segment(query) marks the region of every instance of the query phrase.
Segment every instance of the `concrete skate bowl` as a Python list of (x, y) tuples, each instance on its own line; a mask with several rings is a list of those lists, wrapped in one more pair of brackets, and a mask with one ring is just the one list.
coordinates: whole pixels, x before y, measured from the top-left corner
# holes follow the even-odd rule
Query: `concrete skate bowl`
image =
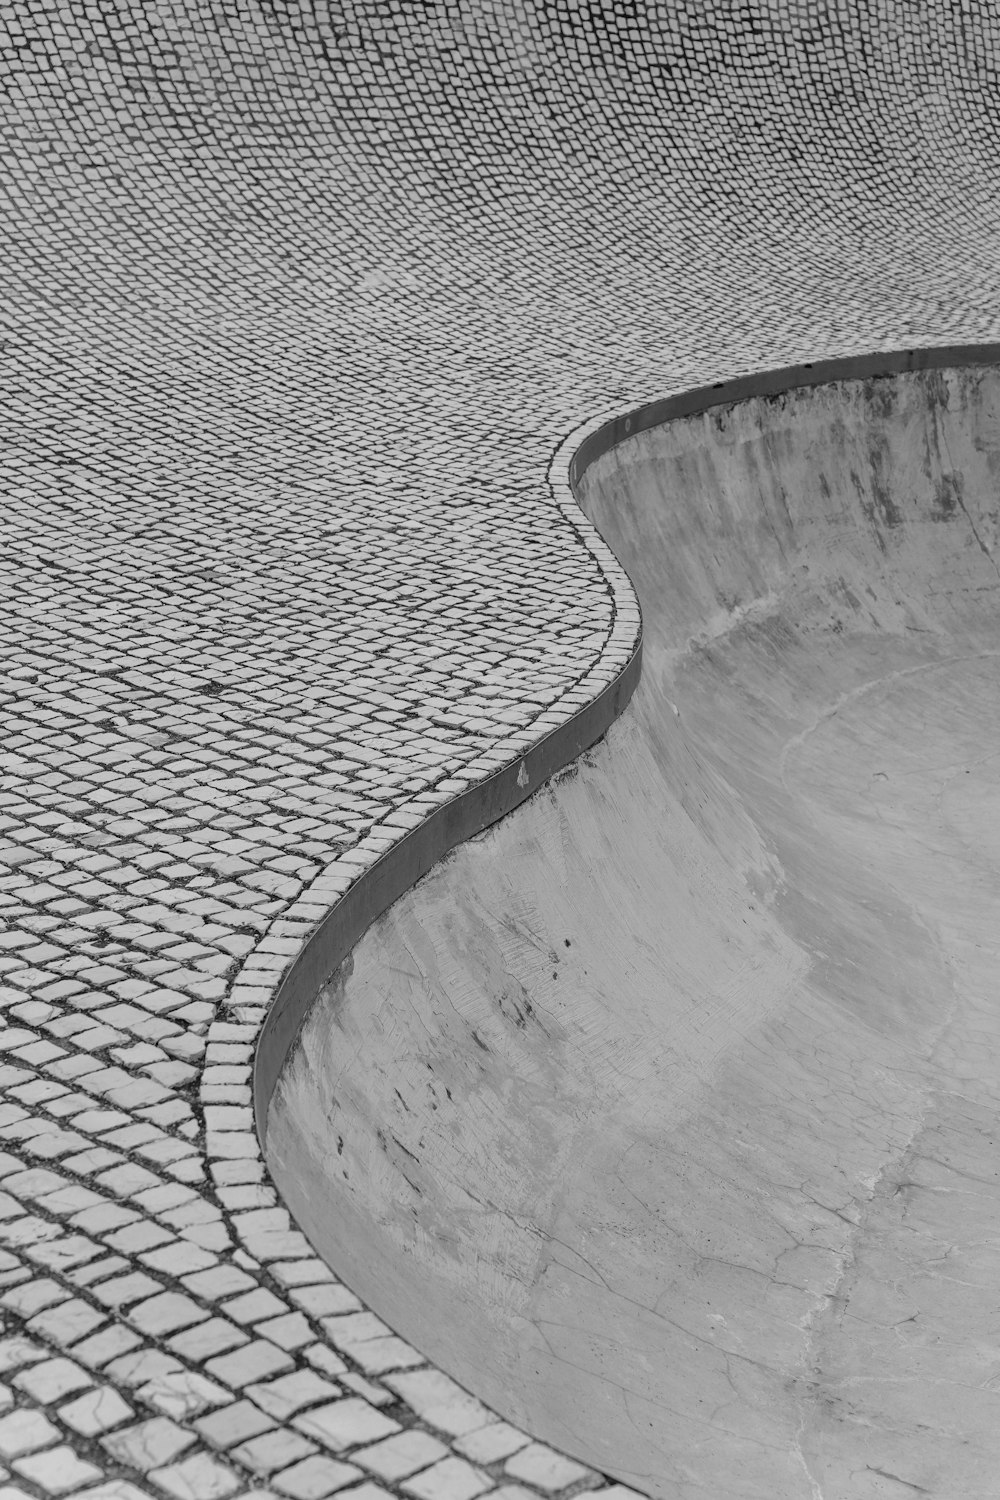
[(374, 923), (314, 1002), (272, 1096), (265, 1142), (271, 1170), (305, 1232), (347, 1282), (395, 1329), (507, 1417), (588, 1463), (664, 1500), (997, 1495), (1000, 1466), (1000, 836), (1000, 372), (984, 363), (947, 366), (941, 351), (801, 372), (797, 389), (763, 377), (745, 400), (723, 390), (645, 410), (593, 440), (576, 462), (578, 498), (632, 576), (644, 612), (644, 671), (632, 702), (599, 743), (493, 828), (456, 849)]

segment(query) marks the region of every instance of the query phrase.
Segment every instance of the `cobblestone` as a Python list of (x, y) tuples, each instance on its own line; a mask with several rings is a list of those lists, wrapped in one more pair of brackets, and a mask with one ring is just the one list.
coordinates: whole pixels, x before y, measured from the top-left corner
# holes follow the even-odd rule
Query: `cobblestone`
[(133, 1410), (112, 1387), (97, 1387), (58, 1409), (61, 1421), (84, 1436), (95, 1436), (119, 1425), (133, 1415)]
[(153, 1418), (117, 1432), (102, 1439), (103, 1447), (116, 1458), (141, 1472), (163, 1465), (190, 1446), (196, 1440), (193, 1434), (166, 1418)]
[(440, 1496), (446, 1500), (471, 1500), (492, 1487), (492, 1482), (488, 1475), (458, 1457), (448, 1457), (401, 1484), (404, 1494), (415, 1496), (417, 1500), (436, 1500)]
[(362, 1399), (352, 1397), (338, 1400), (312, 1410), (293, 1419), (294, 1425), (311, 1436), (315, 1436), (336, 1453), (363, 1443), (368, 1443), (398, 1430), (399, 1424), (374, 1409)]
[(583, 1466), (571, 1461), (544, 1445), (536, 1442), (522, 1448), (504, 1465), (504, 1473), (516, 1479), (548, 1492), (562, 1490), (584, 1479), (593, 1479), (592, 1473)]
[(59, 1430), (41, 1413), (31, 1410), (19, 1409), (0, 1420), (0, 1455), (7, 1460), (41, 1449), (59, 1437)]
[(14, 1386), (42, 1405), (54, 1401), (68, 1394), (93, 1385), (91, 1374), (67, 1359), (55, 1359), (32, 1365), (14, 1377)]
[(29, 1479), (47, 1494), (61, 1496), (101, 1478), (100, 1468), (80, 1458), (66, 1444), (54, 1448), (14, 1461), (12, 1467), (19, 1474)]
[(427, 1433), (412, 1429), (387, 1439), (371, 1447), (356, 1451), (354, 1457), (357, 1462), (385, 1480), (392, 1481), (405, 1478), (447, 1456), (448, 1451), (445, 1445)]

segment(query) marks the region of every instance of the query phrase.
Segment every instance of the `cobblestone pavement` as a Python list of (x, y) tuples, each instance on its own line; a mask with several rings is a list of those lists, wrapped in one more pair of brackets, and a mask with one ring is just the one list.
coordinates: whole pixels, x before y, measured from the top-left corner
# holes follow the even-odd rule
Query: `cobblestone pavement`
[(400, 1341), (313, 1257), (265, 1175), (251, 1121), (249, 1068), (255, 1035), (279, 978), (311, 928), (362, 870), (432, 808), (518, 754), (596, 693), (627, 657), (637, 623), (629, 585), (547, 466), (568, 433), (595, 413), (755, 368), (862, 349), (998, 337), (996, 169), (1000, 22), (984, 4), (721, 3), (420, 3), (313, 0), (0, 0), (4, 56), (3, 503), (0, 794), (0, 1497), (82, 1495), (94, 1500), (395, 1494), (426, 1500), (625, 1493), (498, 1420)]

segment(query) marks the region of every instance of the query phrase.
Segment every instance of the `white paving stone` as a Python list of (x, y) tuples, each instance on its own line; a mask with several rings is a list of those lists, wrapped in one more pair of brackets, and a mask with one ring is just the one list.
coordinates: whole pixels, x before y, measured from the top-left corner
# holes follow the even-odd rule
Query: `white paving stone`
[(58, 1428), (53, 1425), (42, 1412), (21, 1408), (0, 1419), (0, 1457), (9, 1461), (49, 1446), (61, 1435)]
[(58, 1413), (60, 1420), (74, 1430), (87, 1437), (98, 1435), (121, 1424), (133, 1415), (133, 1410), (112, 1387), (102, 1386), (93, 1389), (60, 1407)]

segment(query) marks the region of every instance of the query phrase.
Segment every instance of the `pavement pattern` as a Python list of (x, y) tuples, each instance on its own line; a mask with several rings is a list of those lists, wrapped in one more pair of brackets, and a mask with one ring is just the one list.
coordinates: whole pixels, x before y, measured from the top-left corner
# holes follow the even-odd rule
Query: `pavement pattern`
[(997, 338), (997, 112), (1000, 24), (987, 4), (896, 4), (730, 3), (229, 3), (225, 0), (0, 0), (4, 95), (2, 615), (0, 789), (0, 1497), (85, 1495), (91, 1500), (344, 1495), (442, 1500), (621, 1497), (622, 1489), (506, 1425), (403, 1343), (315, 1258), (266, 1177), (251, 1119), (249, 1073), (255, 1037), (281, 975), (315, 924), (371, 862), (434, 807), (517, 756), (614, 677), (635, 635), (634, 601), (619, 568), (570, 500), (551, 456), (594, 414), (757, 368), (872, 348)]

